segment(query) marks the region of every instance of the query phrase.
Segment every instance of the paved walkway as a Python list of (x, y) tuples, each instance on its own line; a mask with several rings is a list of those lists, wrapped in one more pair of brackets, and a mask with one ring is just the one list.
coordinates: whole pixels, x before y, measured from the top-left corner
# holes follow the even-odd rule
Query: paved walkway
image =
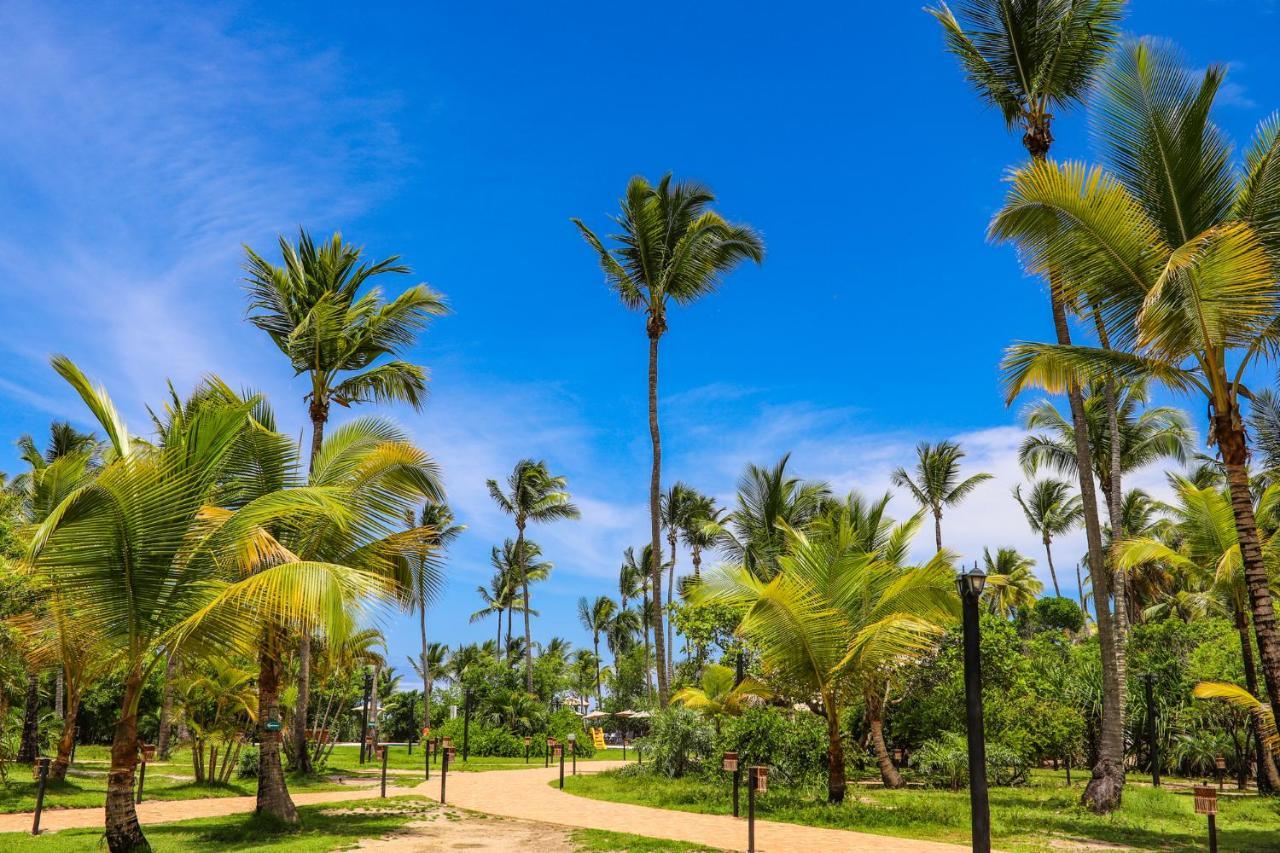
[[(558, 775), (558, 768), (506, 771), (499, 776), (489, 773), (461, 773), (449, 776), (445, 798), (449, 805), (502, 816), (579, 828), (599, 829), (688, 842), (726, 850), (745, 850), (747, 845), (747, 821), (726, 815), (697, 814), (577, 797), (547, 784)], [(875, 851), (879, 853), (957, 853), (969, 847), (759, 820), (756, 821), (756, 846), (758, 851)], [(591, 762), (584, 772), (596, 772), (622, 766), (623, 762)], [(439, 781), (434, 779), (417, 790), (436, 800), (439, 796)]]

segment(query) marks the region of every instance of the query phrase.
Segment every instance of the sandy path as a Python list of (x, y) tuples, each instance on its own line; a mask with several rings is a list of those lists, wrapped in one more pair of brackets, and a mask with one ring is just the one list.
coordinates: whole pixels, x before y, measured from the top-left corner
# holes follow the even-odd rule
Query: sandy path
[[(573, 827), (599, 829), (695, 843), (719, 849), (744, 850), (747, 842), (747, 821), (729, 816), (688, 813), (589, 799), (565, 793), (547, 784), (559, 774), (556, 767), (505, 772), (499, 777), (482, 773), (449, 775), (446, 794), (448, 804), (490, 814)], [(784, 851), (873, 850), (877, 853), (958, 853), (969, 848), (964, 846), (756, 820), (756, 850), (777, 853)], [(434, 779), (417, 790), (432, 798), (439, 797), (439, 783)], [(586, 772), (596, 772), (621, 766), (623, 762), (592, 762)]]

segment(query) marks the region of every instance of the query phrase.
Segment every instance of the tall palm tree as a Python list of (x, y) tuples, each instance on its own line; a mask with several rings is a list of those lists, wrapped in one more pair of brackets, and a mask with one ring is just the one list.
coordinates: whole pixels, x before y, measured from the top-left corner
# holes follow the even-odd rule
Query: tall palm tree
[(1051, 543), (1054, 537), (1065, 534), (1080, 524), (1082, 513), (1079, 497), (1071, 494), (1071, 487), (1067, 482), (1053, 479), (1035, 481), (1024, 499), (1021, 484), (1015, 486), (1013, 494), (1033, 532), (1041, 536), (1056, 597), (1062, 597), (1052, 557)]
[[(1080, 0), (1076, 2), (1042, 2), (1038, 0), (967, 0), (958, 16), (944, 3), (926, 10), (942, 24), (948, 49), (955, 55), (982, 101), (999, 109), (1007, 130), (1023, 130), (1022, 144), (1034, 161), (1047, 159), (1053, 140), (1051, 125), (1054, 116), (1082, 103), (1117, 40), (1125, 0)], [(1075, 433), (1079, 485), (1091, 577), (1096, 578), (1094, 592), (1104, 677), (1103, 742), (1097, 774), (1085, 790), (1084, 799), (1097, 812), (1109, 812), (1120, 805), (1124, 780), (1124, 691), (1122, 637), (1114, 639), (1109, 613), (1110, 581), (1106, 576), (1102, 535), (1094, 481), (1088, 474), (1090, 456), (1080, 386), (1074, 383), (1066, 388)], [(1067, 301), (1056, 272), (1048, 269), (1049, 296), (1056, 337), (1060, 345), (1071, 344)]]
[[(765, 248), (759, 235), (748, 226), (729, 223), (710, 208), (716, 197), (704, 186), (692, 181), (673, 183), (668, 172), (655, 187), (639, 175), (631, 179), (621, 203), (621, 214), (613, 219), (620, 232), (609, 238), (617, 245), (611, 249), (579, 219), (572, 220), (597, 255), (607, 281), (628, 309), (644, 312), (649, 349), (648, 378), (648, 414), (652, 453), (650, 488), (651, 543), (655, 569), (662, 564), (661, 521), (661, 442), (658, 414), (658, 360), (660, 339), (667, 330), (670, 302), (685, 306), (713, 292), (726, 274), (745, 261), (762, 262)], [(659, 668), (657, 689), (663, 705), (668, 699), (668, 678), (661, 662), (665, 660), (660, 575), (653, 575), (652, 617)]]
[[(501, 590), (500, 599), (506, 614), (506, 627), (507, 643), (503, 644), (501, 626), (499, 624), (496, 651), (499, 661), (506, 654), (508, 660), (514, 660), (510, 655), (514, 613), (519, 613), (531, 618), (539, 615), (537, 611), (529, 607), (521, 593), (522, 585), (545, 581), (554, 565), (541, 559), (541, 547), (536, 543), (526, 539), (523, 548), (524, 568), (519, 565), (516, 542), (507, 538), (500, 549), (496, 546), (491, 549), (490, 562), (495, 574), (491, 582), (493, 591)], [(520, 646), (521, 654), (525, 646)]]
[(703, 552), (716, 547), (719, 539), (718, 530), (724, 523), (724, 510), (718, 507), (714, 498), (691, 490), (690, 507), (684, 518), (684, 522), (680, 534), (683, 542), (690, 550), (694, 579), (700, 578), (702, 556)]
[(992, 475), (981, 472), (960, 481), (960, 461), (966, 455), (957, 443), (943, 441), (933, 445), (923, 441), (916, 447), (917, 459), (914, 478), (901, 466), (890, 475), (894, 484), (908, 489), (923, 509), (930, 511), (934, 519), (936, 546), (938, 554), (943, 550), (941, 522), (944, 508), (954, 506), (963, 500), (981, 483), (991, 479)]
[(614, 669), (615, 673), (619, 671), (621, 655), (633, 648), (635, 643), (635, 638), (643, 629), (643, 611), (632, 608), (618, 608), (608, 623), (606, 630), (606, 638), (608, 646), (614, 657)]
[[(375, 263), (362, 262), (363, 249), (345, 242), (338, 232), (318, 247), (307, 232), (300, 228), (297, 247), (279, 236), (283, 266), (274, 265), (246, 245), (244, 268), (249, 322), (269, 335), (299, 376), (305, 374), (311, 386), (305, 398), (312, 427), (310, 458), (313, 462), (320, 450), (333, 402), (344, 407), (365, 402), (404, 402), (419, 410), (427, 394), (426, 369), (397, 357), (412, 346), (431, 318), (448, 313), (442, 296), (421, 283), (386, 302), (379, 287), (370, 285), (381, 276), (410, 274), (397, 255)], [(310, 640), (304, 637), (299, 650), (299, 675), (293, 736), (295, 753), (302, 757), (302, 770), (310, 771), (305, 735), (310, 695)]]
[[(415, 521), (413, 510), (406, 517), (410, 529), (417, 528), (424, 532), (424, 539), (410, 561), (411, 578), (408, 603), (410, 610), (417, 610), (419, 617), (420, 641), (420, 660), (417, 669), (424, 678), (430, 669), (427, 658), (429, 650), (426, 611), (443, 583), (443, 555), (450, 545), (467, 527), (456, 523), (452, 510), (445, 502), (428, 501), (423, 506)], [(424, 705), (423, 728), (430, 727), (430, 689), (428, 685)]]
[(1096, 303), (1115, 329), (1115, 349), (1022, 343), (1010, 349), (1004, 362), (1010, 393), (1035, 384), (1053, 391), (1068, 383), (1150, 377), (1178, 391), (1203, 393), (1210, 412), (1210, 440), (1218, 446), (1231, 497), (1263, 673), (1273, 704), (1280, 693), (1280, 642), (1254, 511), (1247, 464), (1248, 450), (1240, 399), (1243, 377), (1256, 360), (1270, 356), (1280, 336), (1280, 295), (1276, 259), (1280, 257), (1280, 230), (1273, 212), (1280, 200), (1280, 123), (1263, 124), (1238, 178), (1232, 166), (1228, 141), (1208, 117), (1225, 72), (1213, 66), (1198, 80), (1171, 49), (1147, 40), (1127, 45), (1105, 82), (1099, 123), (1111, 171), (1074, 164), (1037, 163), (1016, 173), (1005, 206), (992, 224), (993, 237), (1018, 243), (1035, 269), (1051, 266), (1062, 271), (1068, 298)]
[(1011, 617), (1019, 611), (1032, 607), (1043, 588), (1042, 582), (1037, 579), (1033, 572), (1034, 562), (1011, 548), (998, 548), (994, 556), (985, 546), (983, 552), (984, 569), (989, 578), (983, 596), (992, 612), (1000, 616)]
[(771, 578), (778, 570), (778, 559), (786, 545), (786, 537), (782, 530), (783, 525), (801, 530), (819, 517), (826, 501), (832, 496), (826, 483), (803, 480), (790, 474), (787, 469), (790, 456), (788, 452), (772, 467), (766, 468), (750, 464), (737, 483), (736, 506), (718, 529), (720, 546), (732, 561), (741, 562), (763, 579)]
[(602, 691), (599, 666), (599, 645), (600, 635), (608, 631), (618, 606), (609, 596), (600, 596), (591, 602), (585, 597), (581, 597), (578, 602), (578, 618), (583, 628), (592, 634), (593, 644), (593, 651), (597, 661), (595, 689), (598, 708), (602, 705)]
[(484, 604), (482, 608), (472, 613), (469, 618), (471, 625), (491, 616), (495, 616), (496, 624), (496, 641), (500, 649), (502, 644), (502, 620), (504, 612), (513, 604), (515, 591), (507, 576), (499, 571), (492, 576), (488, 587), (476, 586), (476, 592)]
[[(859, 534), (846, 516), (817, 520), (807, 533), (783, 525), (788, 545), (779, 559), (780, 571), (767, 581), (744, 565), (723, 567), (710, 574), (694, 593), (694, 601), (720, 601), (744, 612), (737, 632), (760, 651), (767, 674), (801, 692), (826, 719), (828, 731), (828, 800), (834, 804), (843, 801), (846, 785), (839, 709), (851, 696), (880, 697), (889, 670), (926, 652), (957, 610), (953, 571), (944, 553), (918, 569), (896, 565), (861, 550)], [(893, 770), (883, 739), (883, 702), (868, 701), (868, 712), (882, 772)]]
[[(75, 596), (77, 620), (115, 650), (115, 661), (123, 673), (121, 711), (113, 737), (106, 806), (106, 840), (112, 853), (149, 848), (133, 807), (138, 705), (148, 677), (173, 651), (189, 647), (192, 654), (233, 644), (247, 650), (262, 641), (262, 624), (294, 623), (349, 610), (354, 598), (388, 590), (377, 578), (336, 565), (302, 560), (263, 537), (266, 528), (307, 519), (351, 520), (341, 497), (321, 488), (268, 489), (253, 499), (219, 507), (218, 502), (235, 496), (240, 464), (266, 432), (252, 415), (255, 401), (240, 401), (214, 380), (195, 393), (199, 403), (180, 413), (155, 445), (134, 440), (104, 389), (94, 387), (68, 359), (55, 357), (54, 369), (73, 386), (108, 436), (110, 459), (91, 483), (71, 491), (33, 532), (26, 559), (59, 596)], [(246, 578), (227, 579), (227, 567), (248, 557), (262, 561), (261, 570)], [(267, 684), (260, 677), (261, 712), (275, 713)], [(263, 677), (274, 677), (279, 671), (263, 665)], [(274, 733), (261, 731), (265, 749)]]
[(650, 634), (652, 610), (649, 605), (648, 597), (653, 573), (650, 565), (653, 554), (651, 545), (644, 545), (638, 561), (632, 547), (628, 547), (625, 551), (619, 574), (619, 585), (621, 600), (621, 609), (626, 612), (628, 599), (639, 597), (642, 603), (641, 612), (641, 626), (644, 648), (646, 689), (652, 693), (652, 674), (650, 668), (651, 651)]
[(424, 687), (424, 705), (423, 728), (430, 726), (430, 706), (435, 682), (444, 675), (446, 666), (449, 656), (449, 648), (447, 644), (433, 642), (428, 644), (424, 654), (420, 655), (418, 659), (408, 658), (409, 663), (413, 669), (423, 681)]
[(518, 568), (524, 607), (526, 690), (533, 693), (532, 642), (528, 608), (531, 602), (529, 594), (529, 554), (525, 546), (525, 529), (528, 523), (544, 523), (556, 520), (580, 518), (580, 511), (571, 501), (565, 477), (551, 475), (545, 462), (526, 459), (518, 462), (506, 481), (506, 493), (495, 479), (487, 480), (487, 486), (491, 497), (503, 512), (513, 517), (517, 530), (515, 555)]
[[(682, 532), (689, 527), (696, 511), (699, 495), (691, 488), (680, 481), (671, 486), (662, 497), (661, 508), (662, 523), (667, 532), (668, 551), (670, 555), (668, 570), (667, 596), (666, 607), (669, 613), (673, 601), (675, 586), (675, 574), (677, 558), (677, 542)], [(666, 626), (666, 665), (668, 681), (674, 679), (674, 627), (669, 617)]]

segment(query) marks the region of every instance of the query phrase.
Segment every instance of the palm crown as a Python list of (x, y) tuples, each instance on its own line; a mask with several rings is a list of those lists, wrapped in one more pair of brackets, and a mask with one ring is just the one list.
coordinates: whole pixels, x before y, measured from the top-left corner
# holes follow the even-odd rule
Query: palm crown
[(890, 477), (895, 485), (907, 488), (921, 506), (931, 511), (934, 517), (937, 551), (942, 551), (941, 520), (944, 508), (957, 504), (970, 494), (979, 484), (991, 478), (990, 474), (980, 473), (963, 480), (960, 479), (960, 461), (966, 455), (957, 443), (944, 440), (933, 446), (924, 441), (917, 446), (917, 461), (914, 478), (903, 468), (896, 469)]

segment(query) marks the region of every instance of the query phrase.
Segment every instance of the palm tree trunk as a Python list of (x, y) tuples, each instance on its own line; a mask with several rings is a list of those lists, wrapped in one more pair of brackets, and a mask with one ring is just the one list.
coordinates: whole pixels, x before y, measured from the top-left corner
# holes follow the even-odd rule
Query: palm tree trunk
[(1048, 566), (1055, 593), (1055, 597), (1061, 597), (1060, 590), (1052, 557), (1051, 551), (1050, 538), (1046, 536), (1042, 539), (1045, 548)]
[(883, 708), (879, 697), (868, 694), (866, 703), (868, 720), (873, 748), (882, 779), (885, 788), (894, 789), (902, 788), (905, 784), (900, 773), (894, 766), (884, 738), (883, 727)]
[(75, 736), (80, 700), (79, 692), (76, 686), (68, 680), (63, 720), (63, 730), (58, 744), (57, 755), (50, 768), (49, 777), (56, 782), (65, 780), (70, 763), (70, 757), (75, 741)]
[(667, 659), (666, 661), (668, 682), (674, 681), (674, 646), (673, 623), (670, 617), (671, 606), (673, 602), (674, 584), (674, 577), (676, 565), (676, 537), (673, 530), (669, 537), (671, 556), (668, 578), (667, 599), (666, 650)]
[[(1255, 719), (1251, 714), (1249, 725), (1250, 732), (1254, 742), (1255, 760), (1257, 764), (1258, 785), (1260, 790), (1280, 791), (1280, 776), (1269, 750), (1265, 747)], [(1235, 625), (1239, 636), (1247, 691), (1257, 699), (1259, 695), (1255, 661), (1249, 631), (1249, 621), (1246, 612), (1238, 607), (1235, 611)]]
[(25, 696), (20, 746), (17, 754), (16, 761), (23, 764), (34, 764), (39, 753), (38, 718), (39, 690), (39, 678), (37, 672), (28, 672)]
[(935, 509), (933, 513), (935, 522), (935, 539), (937, 552), (940, 553), (943, 547), (942, 543), (941, 512)]
[(648, 614), (647, 618), (642, 617), (642, 623), (644, 639), (645, 661), (645, 675), (646, 687), (650, 698), (653, 692), (653, 686), (652, 673), (649, 664), (651, 654), (650, 633), (650, 623), (652, 616), (652, 611), (649, 606), (649, 602), (647, 592), (642, 599), (642, 609), (646, 615)]
[[(1080, 572), (1080, 563), (1076, 562), (1075, 569), (1077, 576), (1077, 583), (1079, 600), (1081, 609), (1086, 619), (1089, 615), (1087, 607), (1087, 602), (1083, 586), (1082, 578)], [(1087, 630), (1087, 622), (1085, 626)]]
[[(428, 728), (430, 724), (430, 674), (428, 666), (428, 648), (426, 626), (425, 601), (420, 601), (419, 605), (420, 649), (420, 662), (422, 670), (424, 701), (422, 728)], [(500, 630), (501, 622), (501, 610), (497, 615)]]
[(595, 678), (597, 702), (597, 710), (602, 706), (602, 697), (601, 676), (599, 650), (599, 633), (597, 631), (593, 633), (593, 642), (595, 661)]
[(111, 751), (111, 768), (108, 775), (105, 811), (105, 836), (110, 853), (129, 853), (133, 851), (150, 849), (137, 817), (134, 800), (135, 786), (135, 770), (138, 754), (137, 709), (143, 686), (143, 676), (140, 663), (135, 664), (125, 679), (120, 718), (115, 727)]
[[(497, 613), (497, 629), (496, 638), (497, 650), (496, 652), (498, 661), (501, 662), (504, 656), (502, 642), (502, 628), (503, 610), (499, 609)], [(510, 625), (512, 617), (512, 613), (511, 609), (507, 609), (506, 614), (508, 622), (508, 642), (510, 637)]]
[[(1109, 445), (1107, 500), (1113, 540), (1118, 541), (1125, 536), (1123, 513), (1122, 460), (1122, 442), (1118, 419), (1118, 397), (1115, 379), (1108, 379), (1104, 386), (1104, 402), (1107, 414)], [(1125, 699), (1128, 618), (1129, 614), (1127, 575), (1117, 561), (1113, 559), (1111, 582), (1113, 603), (1113, 646), (1116, 659), (1116, 677), (1121, 686), (1120, 695), (1121, 704)], [(1096, 307), (1094, 317), (1101, 347), (1105, 350), (1111, 349), (1106, 327)], [(1122, 704), (1118, 712), (1122, 721), (1125, 715)]]
[(280, 759), (282, 732), (266, 730), (265, 725), (268, 721), (279, 719), (280, 660), (279, 643), (275, 627), (268, 627), (264, 633), (263, 646), (259, 656), (259, 676), (258, 683), (260, 742), (256, 814), (267, 815), (289, 824), (298, 824), (298, 814), (287, 788)]
[(162, 704), (159, 719), (159, 728), (157, 738), (157, 757), (162, 760), (168, 760), (170, 756), (174, 691), (174, 682), (177, 666), (176, 656), (171, 653), (168, 658), (166, 665)]
[(1244, 432), (1235, 411), (1212, 414), (1213, 430), (1223, 458), (1250, 600), (1251, 612), (1264, 681), (1273, 709), (1280, 708), (1280, 640), (1277, 636), (1274, 611), (1268, 583), (1268, 577), (1261, 553), (1247, 470), (1247, 449)]
[(529, 592), (527, 564), (524, 545), (524, 522), (518, 522), (517, 553), (519, 557), (521, 583), (522, 585), (524, 633), (526, 645), (525, 650), (525, 675), (526, 689), (527, 693), (533, 693), (533, 669), (530, 618), (530, 610), (531, 604)]
[(827, 717), (828, 739), (828, 803), (838, 804), (843, 802), (846, 790), (843, 749), (839, 721), (838, 709), (835, 701), (823, 702)]
[(64, 717), (64, 692), (65, 670), (61, 665), (56, 671), (55, 682), (55, 690), (54, 709), (56, 714), (60, 717)]
[(650, 485), (651, 545), (653, 559), (651, 567), (653, 596), (651, 600), (655, 653), (657, 668), (657, 686), (659, 707), (665, 707), (668, 701), (668, 682), (665, 664), (665, 647), (661, 594), (662, 574), (662, 546), (660, 520), (661, 471), (661, 441), (658, 417), (658, 360), (660, 331), (654, 327), (661, 323), (661, 318), (650, 315), (648, 323), (649, 330), (648, 412), (652, 449), (652, 463)]
[(306, 732), (309, 714), (310, 678), (312, 651), (312, 641), (310, 628), (303, 628), (299, 644), (299, 672), (296, 701), (292, 720), (291, 733), (293, 744), (293, 755), (298, 764), (296, 770), (303, 773), (311, 773), (312, 769), (309, 752), (307, 748)]

